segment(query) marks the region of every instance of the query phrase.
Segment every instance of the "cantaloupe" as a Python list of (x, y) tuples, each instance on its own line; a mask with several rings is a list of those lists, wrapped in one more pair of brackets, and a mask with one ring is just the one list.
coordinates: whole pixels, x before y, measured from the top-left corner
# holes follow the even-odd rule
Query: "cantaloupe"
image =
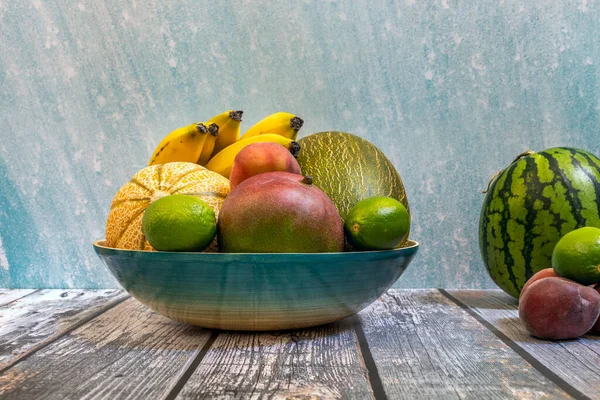
[[(372, 196), (388, 196), (398, 200), (410, 211), (402, 179), (392, 163), (376, 146), (364, 139), (348, 133), (331, 131), (312, 134), (303, 138), (298, 141), (301, 149), (297, 157), (298, 162), (304, 175), (312, 176), (314, 184), (324, 191), (335, 203), (343, 220), (351, 208), (359, 201)], [(408, 233), (399, 246), (403, 246), (408, 238)]]
[[(145, 209), (154, 201), (169, 194), (184, 194), (196, 196), (208, 204), (218, 217), (219, 210), (229, 191), (229, 181), (217, 173), (210, 171), (199, 165), (187, 162), (173, 162), (171, 163), (149, 166), (136, 173), (130, 181), (120, 188), (112, 202), (106, 225), (106, 240), (109, 247), (125, 249), (153, 250), (142, 232), (142, 220)], [(213, 242), (212, 249), (217, 248)]]

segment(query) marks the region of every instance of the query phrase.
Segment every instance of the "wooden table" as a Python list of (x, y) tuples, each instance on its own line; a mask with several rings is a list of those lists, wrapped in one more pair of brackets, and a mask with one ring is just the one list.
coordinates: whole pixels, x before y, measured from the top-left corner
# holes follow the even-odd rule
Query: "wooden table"
[(499, 291), (433, 290), (392, 290), (357, 316), (321, 327), (286, 332), (244, 333), (206, 330), (174, 322), (151, 311), (121, 290), (0, 290), (0, 399), (115, 399), (128, 398), (151, 399), (234, 398), (316, 399), (339, 398), (368, 399), (404, 399), (505, 398), (536, 399), (557, 398), (600, 399), (600, 337), (589, 336), (573, 341), (550, 342), (534, 339), (524, 331), (517, 317), (516, 301)]

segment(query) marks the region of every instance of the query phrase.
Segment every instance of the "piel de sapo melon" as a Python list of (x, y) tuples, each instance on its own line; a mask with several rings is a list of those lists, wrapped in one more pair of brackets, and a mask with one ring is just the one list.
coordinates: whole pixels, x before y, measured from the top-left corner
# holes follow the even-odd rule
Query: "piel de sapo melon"
[[(365, 139), (349, 133), (331, 131), (312, 134), (298, 140), (301, 149), (297, 157), (298, 162), (304, 175), (309, 175), (313, 178), (313, 182), (331, 198), (337, 207), (343, 220), (351, 208), (361, 200), (374, 196), (388, 196), (396, 199), (402, 203), (410, 213), (407, 197), (401, 177), (392, 163), (377, 147)], [(408, 231), (398, 247), (402, 247), (408, 239)]]

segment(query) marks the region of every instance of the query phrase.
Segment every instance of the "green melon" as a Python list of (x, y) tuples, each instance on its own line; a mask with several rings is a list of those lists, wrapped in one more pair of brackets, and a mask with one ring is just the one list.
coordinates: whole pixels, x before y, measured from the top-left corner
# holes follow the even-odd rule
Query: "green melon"
[(600, 227), (600, 160), (588, 152), (572, 148), (560, 147), (546, 150), (538, 153), (530, 152), (521, 155), (492, 181), (484, 201), (480, 216), (479, 233), (479, 242), (482, 259), (493, 281), (507, 293), (517, 298), (525, 282), (534, 274), (543, 269), (552, 267), (551, 258), (554, 247), (561, 237), (572, 230), (585, 226)]
[[(343, 220), (351, 208), (361, 200), (374, 196), (388, 196), (399, 200), (410, 212), (402, 179), (392, 164), (378, 148), (367, 140), (351, 134), (342, 132), (320, 132), (304, 137), (298, 141), (301, 149), (297, 158), (303, 174), (312, 176), (314, 184), (324, 191), (335, 203)], [(399, 246), (403, 246), (408, 238), (408, 231)]]

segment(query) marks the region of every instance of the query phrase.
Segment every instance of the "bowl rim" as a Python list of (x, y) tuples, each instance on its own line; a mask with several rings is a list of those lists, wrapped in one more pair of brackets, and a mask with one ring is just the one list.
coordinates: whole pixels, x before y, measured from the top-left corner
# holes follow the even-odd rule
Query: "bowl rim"
[(98, 253), (110, 255), (117, 255), (139, 257), (178, 257), (201, 257), (212, 258), (233, 257), (237, 258), (258, 257), (309, 257), (313, 258), (328, 257), (361, 258), (359, 257), (394, 255), (400, 253), (414, 254), (419, 247), (420, 243), (410, 238), (407, 242), (409, 246), (387, 250), (359, 251), (337, 252), (305, 253), (231, 253), (209, 252), (180, 252), (139, 250), (123, 249), (108, 247), (105, 239), (100, 239), (93, 242), (93, 246)]

